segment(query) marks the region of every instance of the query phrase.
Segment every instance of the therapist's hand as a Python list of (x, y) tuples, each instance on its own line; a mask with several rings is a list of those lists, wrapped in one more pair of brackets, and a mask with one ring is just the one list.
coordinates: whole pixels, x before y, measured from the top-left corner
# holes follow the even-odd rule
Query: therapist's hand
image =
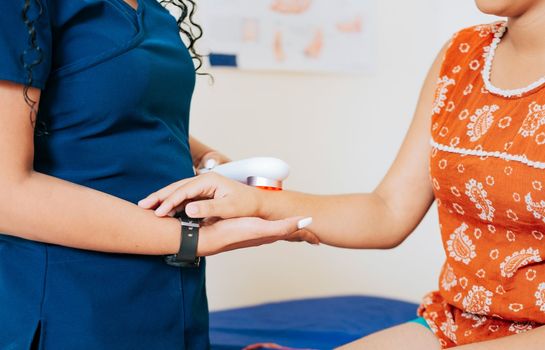
[(199, 244), (199, 255), (204, 256), (228, 250), (237, 249), (271, 243), (279, 240), (292, 241), (303, 241), (313, 244), (320, 244), (317, 235), (303, 229), (312, 222), (311, 218), (299, 217), (276, 221), (270, 221), (259, 218), (261, 195), (263, 191), (226, 178), (213, 172), (206, 174), (174, 183), (150, 195), (139, 202), (139, 206), (145, 209), (155, 209), (156, 215), (161, 216), (173, 215), (177, 211), (185, 207), (186, 215), (197, 218), (209, 218), (204, 221), (203, 233), (200, 239), (203, 249)]
[(161, 216), (173, 215), (178, 209), (185, 207), (186, 214), (191, 217), (198, 218), (217, 217), (225, 219), (240, 217), (259, 217), (260, 215), (263, 191), (226, 178), (215, 173), (208, 173), (190, 179), (186, 179), (172, 184), (150, 195), (137, 204), (144, 209), (155, 209), (156, 215)]
[(211, 151), (207, 153), (200, 159), (200, 160), (198, 165), (196, 167), (197, 171), (204, 168), (205, 169), (211, 169), (219, 165), (227, 163), (232, 161), (228, 157), (221, 153), (217, 151)]
[(204, 223), (199, 236), (198, 256), (209, 256), (224, 252), (243, 248), (254, 247), (279, 241), (303, 241), (313, 244), (320, 244), (315, 235), (303, 229), (312, 222), (309, 218), (295, 217), (289, 219), (274, 221), (269, 221), (258, 218), (242, 218), (222, 220), (211, 223)]

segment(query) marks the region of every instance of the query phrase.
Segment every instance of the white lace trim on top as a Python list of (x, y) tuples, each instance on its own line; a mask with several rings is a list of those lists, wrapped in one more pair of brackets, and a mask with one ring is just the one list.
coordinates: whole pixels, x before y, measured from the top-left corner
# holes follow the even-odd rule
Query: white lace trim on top
[(482, 76), (486, 89), (492, 93), (505, 97), (518, 97), (539, 87), (545, 83), (545, 76), (534, 82), (526, 87), (517, 89), (507, 90), (501, 89), (493, 85), (490, 80), (492, 65), (494, 57), (497, 47), (501, 41), (501, 40), (507, 29), (507, 22), (503, 22), (494, 34), (494, 38), (487, 52), (485, 52), (485, 59), (484, 66), (482, 70)]
[(529, 160), (525, 155), (516, 155), (503, 152), (496, 151), (494, 152), (481, 150), (460, 148), (456, 147), (449, 146), (435, 142), (433, 139), (430, 142), (431, 146), (437, 149), (442, 151), (464, 155), (469, 155), (481, 157), (493, 157), (502, 159), (510, 161), (514, 161), (519, 162), (538, 169), (545, 169), (545, 163), (543, 162)]

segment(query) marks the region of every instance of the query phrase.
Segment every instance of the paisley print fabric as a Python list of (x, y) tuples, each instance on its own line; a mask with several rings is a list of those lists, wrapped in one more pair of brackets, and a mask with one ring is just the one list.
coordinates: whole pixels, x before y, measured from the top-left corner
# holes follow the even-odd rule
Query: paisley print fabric
[(446, 258), (439, 280), (439, 290), (431, 293), (425, 297), (419, 311), (445, 348), (522, 333), (545, 324), (545, 179), (545, 89), (538, 87), (515, 97), (505, 97), (486, 90), (481, 73), (494, 36), (503, 23), (495, 23), (465, 29), (455, 34), (445, 55), (432, 108), (432, 145), (430, 174), (438, 207), (441, 232)]

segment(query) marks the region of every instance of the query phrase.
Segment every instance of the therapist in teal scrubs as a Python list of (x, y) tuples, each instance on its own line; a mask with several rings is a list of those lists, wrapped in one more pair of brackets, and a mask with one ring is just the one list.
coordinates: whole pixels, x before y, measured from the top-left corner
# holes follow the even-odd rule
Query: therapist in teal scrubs
[[(0, 233), (0, 339), (0, 349), (91, 350), (209, 349), (207, 300), (205, 290), (205, 266), (183, 268), (167, 265), (163, 256), (178, 253), (181, 242), (181, 223), (173, 217), (159, 218), (151, 211), (140, 208), (135, 203), (151, 193), (181, 179), (194, 176), (194, 166), (215, 153), (188, 135), (190, 104), (195, 82), (194, 50), (188, 50), (180, 38), (180, 24), (156, 0), (1, 0), (0, 5)], [(297, 230), (298, 217), (276, 222), (257, 219), (226, 220), (201, 228), (197, 253), (201, 256), (286, 239), (306, 239), (305, 233)], [(183, 10), (181, 21), (195, 27), (188, 14), (193, 2), (171, 1)], [(187, 30), (183, 32), (190, 43), (196, 40)]]

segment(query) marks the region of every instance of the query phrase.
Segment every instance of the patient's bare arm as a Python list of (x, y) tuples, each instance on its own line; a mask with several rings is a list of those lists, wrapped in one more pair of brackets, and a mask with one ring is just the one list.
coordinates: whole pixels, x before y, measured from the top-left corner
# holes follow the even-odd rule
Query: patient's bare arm
[(314, 217), (314, 222), (310, 229), (317, 234), (321, 242), (335, 246), (355, 248), (389, 248), (400, 244), (414, 229), (420, 222), (434, 200), (431, 182), (429, 178), (430, 130), (430, 117), (436, 83), (445, 49), (443, 48), (432, 66), (424, 83), (412, 123), (395, 161), (379, 185), (372, 193), (334, 196), (319, 196), (297, 193), (262, 193), (261, 216), (268, 218), (281, 217), (303, 213)]

